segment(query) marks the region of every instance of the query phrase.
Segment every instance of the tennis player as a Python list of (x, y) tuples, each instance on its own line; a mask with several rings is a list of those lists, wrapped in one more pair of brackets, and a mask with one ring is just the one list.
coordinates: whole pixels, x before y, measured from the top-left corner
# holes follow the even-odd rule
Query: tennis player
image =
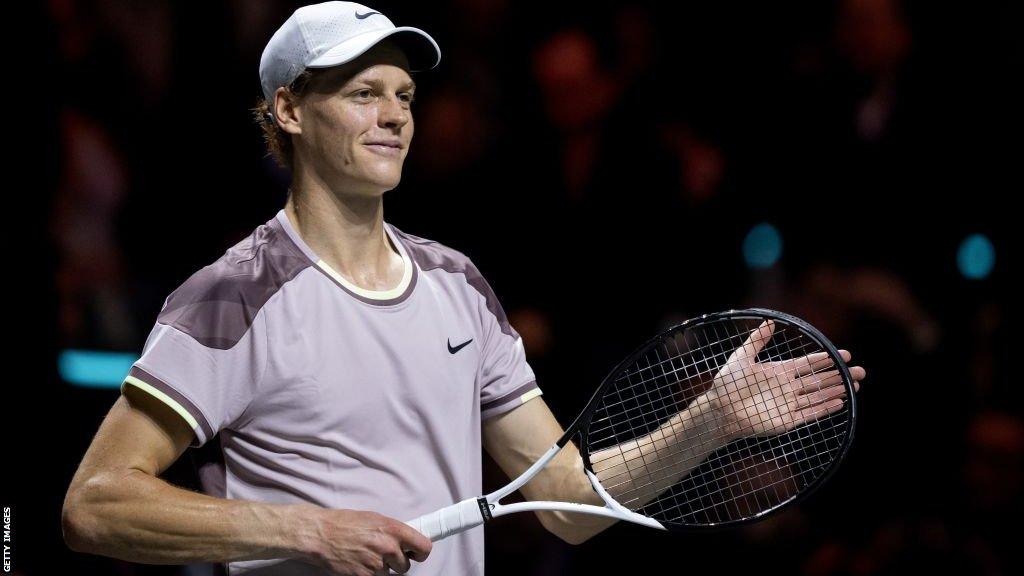
[[(397, 27), (379, 11), (351, 2), (328, 2), (298, 9), (271, 38), (261, 58), (260, 75), (265, 101), (259, 116), (273, 153), (293, 174), (285, 208), (213, 263), (197, 272), (167, 298), (149, 338), (78, 469), (65, 499), (63, 524), (67, 543), (72, 549), (155, 565), (215, 562), (223, 573), (256, 575), (405, 573), (446, 575), (483, 574), (483, 530), (471, 530), (435, 544), (402, 522), (481, 493), (481, 444), (513, 478), (541, 456), (563, 432), (544, 403), (520, 339), (479, 270), (461, 252), (399, 230), (383, 219), (383, 195), (398, 185), (414, 132), (412, 105), (416, 89), (410, 72), (436, 67), (441, 50), (429, 35), (415, 28)], [(565, 451), (523, 490), (525, 498), (600, 503), (574, 449)], [(611, 524), (602, 518), (547, 512), (538, 514), (544, 527), (569, 543), (580, 543)], [(157, 477), (191, 446), (198, 461), (203, 494), (178, 488)]]

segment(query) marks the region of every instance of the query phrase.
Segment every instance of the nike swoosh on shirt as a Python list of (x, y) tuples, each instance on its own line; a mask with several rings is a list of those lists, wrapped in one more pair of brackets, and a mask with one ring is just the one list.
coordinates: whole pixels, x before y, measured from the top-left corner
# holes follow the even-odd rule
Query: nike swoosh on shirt
[(379, 14), (381, 13), (373, 11), (365, 14), (360, 14), (356, 11), (355, 16), (357, 19), (364, 19), (372, 15)]
[(454, 347), (450, 344), (450, 338), (447, 343), (448, 351), (452, 354), (456, 353), (473, 341), (472, 338), (467, 341)]

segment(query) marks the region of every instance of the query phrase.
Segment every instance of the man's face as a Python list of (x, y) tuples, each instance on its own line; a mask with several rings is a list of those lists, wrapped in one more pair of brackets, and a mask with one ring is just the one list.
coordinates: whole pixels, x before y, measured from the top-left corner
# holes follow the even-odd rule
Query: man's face
[(300, 106), (302, 131), (296, 140), (296, 148), (302, 147), (303, 162), (312, 163), (316, 173), (332, 189), (363, 196), (379, 195), (397, 186), (401, 178), (402, 167), (412, 139), (414, 128), (411, 107), (415, 86), (408, 72), (408, 64), (402, 52), (386, 42), (378, 45), (353, 62), (327, 70), (312, 80)]

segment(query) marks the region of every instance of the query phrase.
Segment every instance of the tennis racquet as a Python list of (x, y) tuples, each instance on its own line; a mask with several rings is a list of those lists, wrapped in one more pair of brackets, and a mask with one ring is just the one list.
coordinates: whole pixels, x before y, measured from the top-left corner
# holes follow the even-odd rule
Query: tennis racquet
[[(819, 331), (796, 317), (766, 309), (747, 309), (705, 315), (679, 324), (650, 339), (615, 367), (597, 389), (584, 410), (562, 436), (539, 460), (506, 486), (485, 496), (470, 498), (407, 522), (435, 542), (504, 515), (527, 511), (565, 511), (600, 515), (664, 530), (686, 530), (734, 526), (758, 520), (804, 498), (831, 476), (844, 458), (853, 440), (856, 417), (855, 383), (840, 353)], [(588, 478), (605, 506), (581, 503), (533, 501), (501, 505), (500, 501), (529, 481), (572, 439), (577, 440)]]

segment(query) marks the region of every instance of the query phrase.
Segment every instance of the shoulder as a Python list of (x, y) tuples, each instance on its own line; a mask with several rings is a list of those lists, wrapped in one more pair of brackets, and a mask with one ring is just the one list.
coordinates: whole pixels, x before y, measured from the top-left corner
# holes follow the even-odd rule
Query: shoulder
[(435, 241), (401, 231), (393, 225), (389, 224), (390, 228), (406, 247), (410, 256), (423, 271), (440, 270), (455, 274), (480, 275), (479, 271), (467, 255), (455, 249)]
[(171, 326), (187, 334), (204, 346), (220, 349), (228, 349), (235, 345), (249, 329), (261, 308), (286, 284), (312, 263), (290, 239), (276, 220), (272, 220), (258, 227), (246, 238), (227, 250), (218, 260), (196, 272), (168, 297), (158, 318), (159, 323)]
[(491, 287), (469, 257), (459, 251), (438, 242), (403, 232), (388, 224), (403, 243), (412, 258), (423, 272), (438, 270), (462, 276), (466, 286), (476, 292), (483, 298), (486, 308), (495, 317), (503, 333), (519, 337), (511, 326), (504, 311)]

